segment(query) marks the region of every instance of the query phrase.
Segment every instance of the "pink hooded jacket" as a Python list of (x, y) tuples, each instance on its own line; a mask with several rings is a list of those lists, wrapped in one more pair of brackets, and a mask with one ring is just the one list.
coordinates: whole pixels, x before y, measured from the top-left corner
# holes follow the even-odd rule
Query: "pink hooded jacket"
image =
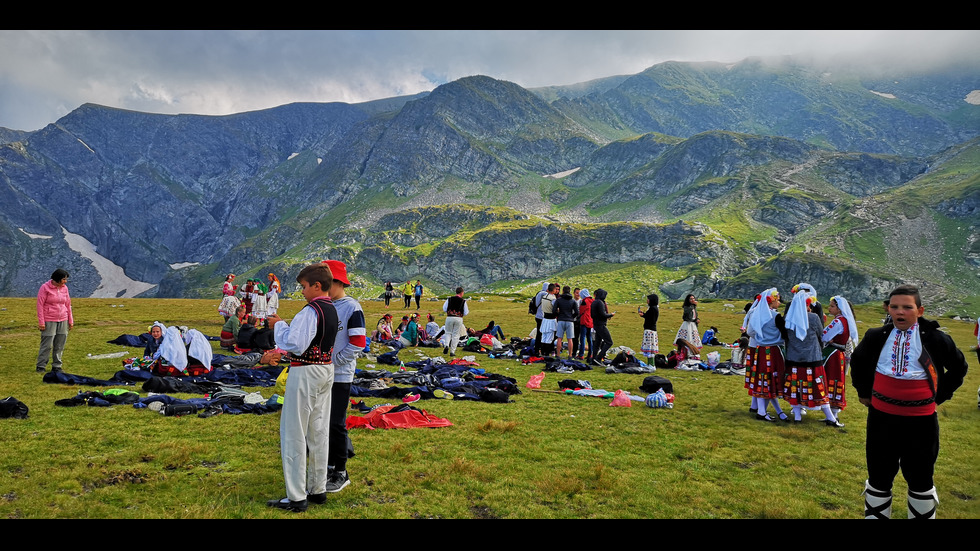
[(40, 287), (37, 298), (37, 312), (39, 325), (42, 325), (49, 321), (55, 322), (68, 320), (69, 325), (73, 325), (73, 317), (70, 297), (67, 285), (60, 287), (55, 286), (53, 282), (49, 280)]

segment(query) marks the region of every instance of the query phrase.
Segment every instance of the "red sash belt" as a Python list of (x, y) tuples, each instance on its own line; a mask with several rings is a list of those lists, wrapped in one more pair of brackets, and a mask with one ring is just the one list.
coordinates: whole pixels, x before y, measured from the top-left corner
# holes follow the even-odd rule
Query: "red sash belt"
[(871, 405), (877, 410), (894, 415), (909, 416), (924, 416), (933, 414), (936, 410), (935, 405), (935, 395), (928, 380), (901, 380), (876, 372), (872, 390)]

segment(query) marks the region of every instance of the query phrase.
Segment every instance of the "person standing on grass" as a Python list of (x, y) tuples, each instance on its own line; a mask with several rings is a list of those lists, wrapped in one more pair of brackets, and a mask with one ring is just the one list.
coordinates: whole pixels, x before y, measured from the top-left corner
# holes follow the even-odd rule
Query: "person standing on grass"
[(414, 287), (410, 281), (406, 281), (402, 289), (403, 293), (404, 302), (404, 306), (406, 309), (410, 307)]
[(689, 294), (685, 296), (683, 306), (682, 323), (677, 333), (674, 343), (677, 347), (679, 353), (683, 353), (687, 363), (700, 363), (701, 340), (698, 329), (699, 319), (697, 311), (697, 300), (694, 294)]
[(824, 366), (827, 379), (828, 394), (832, 412), (839, 421), (839, 412), (846, 407), (846, 377), (851, 354), (858, 339), (858, 334), (855, 319), (849, 303), (843, 296), (833, 296), (828, 305), (828, 313), (834, 317), (830, 324), (826, 326), (822, 332), (821, 341), (825, 347), (829, 347), (831, 351), (825, 361)]
[(415, 301), (417, 311), (420, 307), (420, 301), (424, 291), (423, 285), (422, 285), (420, 280), (417, 280), (413, 288)]
[(580, 339), (581, 327), (580, 323), (582, 298), (581, 295), (581, 288), (575, 288), (573, 291), (573, 296), (578, 312), (573, 322), (573, 332), (575, 336), (572, 340), (571, 357), (575, 358), (579, 356), (579, 349), (578, 347)]
[(593, 324), (595, 331), (595, 352), (591, 354), (592, 358), (590, 362), (593, 365), (603, 365), (606, 353), (613, 343), (612, 338), (607, 326), (608, 320), (612, 318), (616, 313), (609, 311), (606, 303), (607, 291), (601, 288), (596, 290), (595, 294), (595, 298), (591, 305), (591, 315)]
[(537, 293), (534, 298), (534, 303), (536, 308), (535, 319), (536, 327), (533, 351), (533, 356), (541, 356), (541, 328), (543, 317), (543, 308), (542, 299), (548, 295), (548, 291), (550, 284), (547, 282), (542, 282), (542, 290)]
[(823, 361), (820, 336), (823, 326), (819, 315), (812, 311), (812, 306), (817, 300), (816, 294), (808, 291), (800, 290), (794, 296), (785, 316), (783, 336), (786, 344), (785, 364), (786, 368), (782, 394), (792, 406), (794, 423), (801, 422), (803, 408), (811, 409), (820, 408), (825, 415), (825, 425), (840, 428), (845, 426), (838, 421), (831, 410)]
[(648, 309), (644, 312), (638, 307), (638, 315), (643, 318), (643, 332), (640, 350), (647, 360), (648, 365), (654, 365), (654, 356), (659, 353), (659, 347), (657, 329), (657, 323), (659, 316), (659, 294), (653, 293), (647, 296), (647, 303)]
[(63, 368), (63, 354), (69, 331), (73, 328), (74, 322), (70, 295), (67, 285), (69, 275), (67, 271), (59, 268), (52, 273), (49, 280), (40, 286), (37, 296), (36, 306), (38, 325), (41, 336), (39, 351), (36, 363), (36, 371), (44, 374), (50, 357), (52, 372), (61, 372)]
[(454, 357), (460, 338), (467, 333), (463, 319), (469, 313), (467, 302), (463, 297), (464, 290), (461, 286), (456, 288), (456, 294), (445, 301), (443, 309), (446, 314), (445, 329), (448, 341), (448, 345), (444, 347), (444, 354), (448, 353), (450, 357)]
[(962, 384), (967, 371), (966, 360), (949, 335), (940, 330), (937, 322), (923, 317), (924, 309), (919, 288), (903, 284), (890, 292), (888, 304), (890, 323), (867, 331), (851, 357), (852, 382), (860, 402), (868, 408), (866, 432), (866, 457), (868, 477), (865, 483), (865, 518), (890, 518), (893, 480), (900, 469), (907, 483), (908, 518), (935, 518), (939, 501), (934, 482), (934, 471), (939, 452), (939, 426), (936, 406), (947, 401)]
[[(590, 364), (592, 359), (593, 349), (593, 324), (591, 310), (594, 300), (587, 288), (580, 291), (581, 303), (579, 309), (580, 314), (579, 319), (579, 328), (577, 332), (579, 342), (577, 359), (582, 360)], [(584, 356), (588, 350), (588, 356)]]
[(770, 422), (775, 420), (768, 415), (768, 406), (772, 405), (781, 420), (789, 422), (789, 417), (781, 410), (778, 400), (780, 396), (785, 366), (783, 355), (779, 345), (783, 343), (783, 337), (777, 322), (779, 317), (780, 296), (776, 288), (771, 288), (758, 295), (745, 316), (743, 324), (749, 339), (745, 371), (745, 386), (751, 399), (750, 411), (758, 420)]
[(302, 268), (296, 279), (307, 302), (289, 325), (277, 315), (268, 318), (274, 329), (275, 343), (286, 352), (289, 364), (280, 423), (280, 445), (286, 491), (286, 498), (267, 501), (268, 506), (295, 512), (306, 511), (309, 502), (325, 503), (328, 478), (329, 429), (334, 374), (333, 353), (339, 325), (337, 311), (330, 298), (329, 291), (334, 278), (328, 265), (319, 263)]
[(543, 356), (550, 356), (555, 348), (555, 335), (557, 328), (557, 316), (554, 308), (557, 297), (555, 295), (558, 291), (557, 285), (552, 283), (547, 286), (547, 293), (541, 300), (542, 320), (538, 337), (541, 342), (541, 352)]
[(346, 425), (346, 413), (349, 403), (358, 355), (366, 346), (366, 323), (362, 307), (357, 300), (346, 294), (346, 288), (351, 285), (346, 264), (336, 260), (326, 260), (322, 262), (329, 267), (333, 278), (328, 294), (337, 312), (339, 325), (334, 347), (334, 381), (332, 386), (329, 428), (328, 477), (325, 492), (330, 493), (339, 492), (351, 482), (346, 468), (348, 458), (353, 456), (353, 448)]
[(573, 343), (575, 338), (574, 323), (578, 316), (578, 305), (573, 296), (569, 286), (565, 286), (562, 291), (562, 295), (555, 300), (556, 328), (556, 334), (555, 338), (556, 346), (555, 357), (560, 357), (562, 349), (562, 340), (567, 337), (568, 345), (568, 358), (572, 358)]
[(393, 285), (391, 281), (386, 281), (384, 293), (385, 307), (389, 308), (391, 299), (394, 293), (394, 289)]

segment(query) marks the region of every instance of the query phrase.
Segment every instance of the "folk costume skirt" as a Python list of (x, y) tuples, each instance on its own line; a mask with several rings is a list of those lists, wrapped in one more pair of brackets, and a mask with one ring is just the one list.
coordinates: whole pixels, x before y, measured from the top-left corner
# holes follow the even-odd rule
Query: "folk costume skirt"
[(846, 405), (845, 391), (846, 387), (846, 378), (849, 359), (842, 350), (834, 350), (827, 359), (824, 364), (824, 368), (826, 379), (827, 394), (832, 408), (844, 409)]
[(765, 399), (776, 399), (780, 397), (785, 369), (785, 365), (781, 350), (778, 346), (760, 346), (748, 349), (745, 365), (745, 386), (750, 396)]
[(659, 353), (659, 347), (657, 331), (646, 329), (643, 333), (642, 343), (641, 344), (640, 349), (643, 355), (649, 357)]
[(815, 366), (790, 362), (786, 362), (786, 372), (783, 387), (783, 397), (793, 406), (801, 406), (809, 408), (816, 408), (829, 404), (826, 373), (822, 363)]

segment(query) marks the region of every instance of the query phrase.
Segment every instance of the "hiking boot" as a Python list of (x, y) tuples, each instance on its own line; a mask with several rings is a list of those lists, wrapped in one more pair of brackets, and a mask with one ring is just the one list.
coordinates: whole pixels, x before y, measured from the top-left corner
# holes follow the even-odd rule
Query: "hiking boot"
[(346, 471), (334, 471), (329, 477), (326, 486), (326, 493), (337, 493), (350, 484), (349, 476)]

